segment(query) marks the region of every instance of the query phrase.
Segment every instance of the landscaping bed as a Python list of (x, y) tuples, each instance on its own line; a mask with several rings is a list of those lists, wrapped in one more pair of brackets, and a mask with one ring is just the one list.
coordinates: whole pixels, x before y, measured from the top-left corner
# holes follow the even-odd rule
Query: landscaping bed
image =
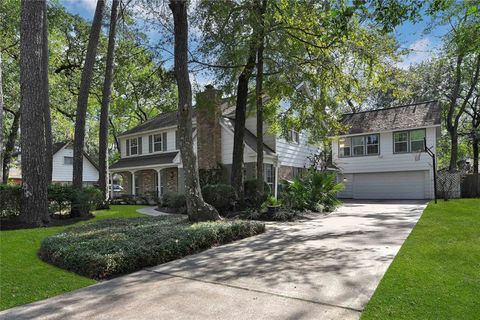
[(362, 319), (477, 319), (480, 312), (479, 296), (480, 286), (480, 199), (458, 199), (460, 200), (439, 201), (437, 205), (431, 202), (425, 210), (421, 218), (407, 239), (382, 280), (362, 315)]
[(162, 216), (158, 217), (143, 217), (128, 219), (104, 220), (66, 229), (66, 230), (43, 240), (38, 254), (43, 260), (62, 268), (95, 279), (104, 279), (139, 270), (145, 267), (157, 265), (219, 245), (224, 244), (264, 232), (265, 228), (264, 224), (257, 222), (233, 220), (200, 223), (192, 224), (185, 217), (177, 216)]

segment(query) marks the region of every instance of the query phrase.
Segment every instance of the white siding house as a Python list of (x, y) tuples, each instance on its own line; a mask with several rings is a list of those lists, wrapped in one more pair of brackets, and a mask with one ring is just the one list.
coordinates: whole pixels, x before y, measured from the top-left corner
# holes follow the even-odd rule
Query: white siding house
[(339, 169), (339, 180), (344, 182), (345, 190), (338, 195), (343, 198), (366, 199), (429, 199), (434, 197), (432, 159), (424, 151), (424, 139), (431, 150), (436, 154), (436, 145), (440, 129), (440, 110), (438, 105), (434, 102), (423, 103), (345, 115), (342, 122), (348, 127), (348, 132), (335, 138), (332, 143), (332, 156), (333, 164)]
[[(73, 180), (73, 149), (67, 144), (66, 144), (58, 150), (53, 156), (52, 181), (58, 183), (71, 183)], [(88, 157), (84, 155), (83, 158), (83, 180), (84, 184), (91, 185), (96, 184), (99, 178), (99, 174), (98, 170), (96, 166)]]
[[(121, 159), (110, 167), (110, 173), (122, 175), (124, 184), (124, 189), (134, 195), (141, 193), (155, 193), (158, 197), (163, 190), (178, 191), (183, 191), (182, 167), (181, 158), (176, 143), (177, 116), (175, 112), (161, 114), (136, 127), (131, 129), (119, 136), (121, 148)], [(229, 181), (233, 157), (235, 115), (227, 105), (221, 103), (221, 99), (215, 95), (215, 90), (209, 89), (202, 94), (207, 96), (211, 99), (200, 99), (204, 105), (197, 105), (193, 120), (193, 139), (199, 170), (207, 170), (220, 166), (224, 171), (225, 182)], [(264, 123), (264, 153), (265, 175), (266, 182), (273, 187), (278, 184), (280, 179), (290, 179), (302, 169), (306, 168), (310, 165), (309, 158), (320, 150), (309, 144), (306, 134), (293, 132), (290, 139), (285, 139), (269, 132), (268, 124)], [(256, 116), (249, 116), (246, 120), (246, 126), (244, 140), (244, 151), (245, 175), (246, 179), (253, 179), (256, 174), (255, 167), (257, 155), (256, 122)], [(158, 139), (158, 150), (151, 145)]]

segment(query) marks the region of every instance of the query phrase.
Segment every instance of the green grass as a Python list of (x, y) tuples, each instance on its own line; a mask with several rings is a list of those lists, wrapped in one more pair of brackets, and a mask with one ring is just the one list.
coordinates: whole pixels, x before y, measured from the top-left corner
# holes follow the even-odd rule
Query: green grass
[(478, 319), (480, 311), (480, 199), (461, 199), (429, 204), (420, 220), (408, 238), (382, 280), (374, 295), (362, 315), (363, 320), (376, 319)]
[[(37, 252), (43, 239), (66, 228), (66, 226), (58, 227), (4, 231), (0, 231), (0, 310), (5, 309), (50, 297), (96, 283), (91, 279), (80, 276), (53, 266), (42, 261), (37, 256)], [(97, 211), (93, 220), (76, 224), (82, 224), (97, 220), (112, 218), (125, 218), (143, 216), (135, 211), (143, 206), (113, 206), (110, 210)]]

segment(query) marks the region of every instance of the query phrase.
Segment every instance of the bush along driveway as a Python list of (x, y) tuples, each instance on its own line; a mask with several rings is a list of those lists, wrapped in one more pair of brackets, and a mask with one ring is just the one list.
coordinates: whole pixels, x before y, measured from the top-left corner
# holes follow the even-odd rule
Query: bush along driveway
[(384, 273), (425, 207), (425, 203), (346, 203), (335, 212), (308, 220), (285, 223), (269, 223), (265, 233), (234, 242), (124, 276), (119, 277), (63, 295), (0, 313), (0, 318), (17, 320), (47, 317), (53, 319), (275, 319), (358, 319)]
[(437, 204), (430, 203), (419, 222), (403, 246), (386, 274), (368, 305), (361, 319), (478, 319), (480, 314), (480, 199), (462, 199), (458, 200), (441, 201)]

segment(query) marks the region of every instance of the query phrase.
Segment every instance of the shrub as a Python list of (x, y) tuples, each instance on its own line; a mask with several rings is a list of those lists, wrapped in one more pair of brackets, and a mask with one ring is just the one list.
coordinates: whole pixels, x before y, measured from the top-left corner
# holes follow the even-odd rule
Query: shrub
[[(99, 189), (91, 187), (86, 187), (79, 190), (74, 189), (72, 186), (55, 184), (51, 184), (48, 188), (49, 214), (69, 214), (72, 207), (72, 203), (77, 203), (74, 207), (84, 213), (87, 213), (96, 208), (98, 204), (102, 203), (102, 195)], [(15, 185), (0, 185), (0, 218), (15, 217), (20, 214), (21, 206), (21, 186)]]
[(20, 213), (21, 207), (21, 186), (15, 185), (0, 184), (0, 218), (13, 218), (17, 217)]
[(263, 203), (269, 197), (267, 196), (271, 194), (271, 189), (269, 185), (268, 184), (264, 182), (264, 197), (261, 199), (257, 199), (257, 193), (256, 188), (257, 180), (255, 179), (249, 179), (251, 180), (246, 180), (244, 183), (244, 195), (246, 204), (251, 207), (256, 207), (258, 203)]
[(208, 185), (202, 188), (202, 194), (206, 202), (215, 207), (219, 212), (225, 212), (230, 210), (234, 207), (236, 196), (235, 198), (235, 193), (233, 187), (229, 185), (223, 184), (215, 184), (211, 185)]
[(186, 206), (186, 199), (184, 195), (173, 192), (167, 192), (162, 195), (161, 202), (162, 206), (170, 208), (179, 209)]
[(228, 221), (206, 222), (191, 224), (187, 219), (176, 216), (161, 216), (159, 217), (144, 217), (125, 219), (117, 219), (103, 220), (69, 228), (62, 232), (44, 239), (41, 244), (39, 255), (42, 259), (57, 266), (82, 275), (97, 279), (103, 279), (139, 270), (145, 267), (152, 266), (163, 263), (216, 246), (264, 232), (265, 228), (263, 223), (248, 221)]
[(295, 209), (303, 210), (322, 211), (324, 208), (327, 212), (333, 210), (340, 202), (336, 197), (336, 193), (344, 189), (343, 183), (337, 183), (335, 173), (325, 173), (313, 170), (309, 170), (304, 176), (295, 178), (292, 182), (286, 182), (287, 184), (282, 196), (283, 203), (288, 207)]

